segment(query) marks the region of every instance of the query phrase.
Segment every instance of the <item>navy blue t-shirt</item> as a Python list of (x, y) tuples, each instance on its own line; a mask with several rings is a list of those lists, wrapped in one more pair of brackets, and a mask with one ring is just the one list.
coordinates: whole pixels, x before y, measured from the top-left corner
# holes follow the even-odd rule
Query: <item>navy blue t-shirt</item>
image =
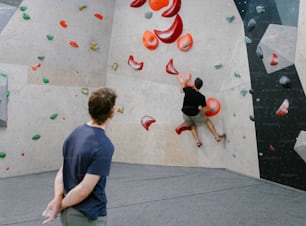
[(85, 200), (73, 207), (88, 217), (89, 219), (94, 220), (98, 217), (107, 215), (107, 199), (105, 191), (106, 179), (110, 172), (111, 163), (114, 150), (114, 146), (110, 140), (106, 135), (104, 129), (88, 126), (87, 124), (83, 124), (75, 129), (66, 139), (63, 146), (63, 177), (65, 193), (66, 194), (77, 185), (80, 183), (86, 174), (92, 174), (101, 176), (101, 177), (93, 191)]
[(199, 107), (199, 106), (203, 107), (206, 106), (206, 101), (205, 96), (191, 87), (184, 87), (183, 90), (185, 94), (183, 103), (182, 112), (187, 115), (190, 116), (194, 116), (198, 114), (200, 112)]

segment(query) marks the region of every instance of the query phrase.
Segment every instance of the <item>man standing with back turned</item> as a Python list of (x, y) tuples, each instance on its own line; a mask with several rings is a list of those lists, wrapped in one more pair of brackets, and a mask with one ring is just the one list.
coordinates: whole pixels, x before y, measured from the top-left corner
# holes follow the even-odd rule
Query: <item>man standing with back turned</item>
[(214, 136), (216, 141), (218, 142), (222, 140), (222, 137), (218, 135), (212, 122), (204, 113), (212, 111), (212, 109), (208, 109), (206, 105), (206, 100), (204, 95), (199, 91), (203, 85), (203, 81), (199, 78), (194, 79), (194, 87), (187, 86), (187, 81), (182, 82), (180, 87), (180, 91), (185, 93), (182, 110), (184, 122), (190, 126), (191, 126), (191, 131), (194, 138), (198, 147), (200, 147), (204, 144), (199, 140), (196, 126), (205, 122), (208, 127), (210, 131)]
[(56, 175), (54, 183), (54, 198), (48, 205), (42, 216), (48, 217), (42, 224), (51, 223), (61, 212), (61, 219), (63, 226), (102, 226), (106, 225), (107, 208), (107, 199), (105, 189), (107, 176), (109, 175), (112, 158), (114, 150), (114, 147), (110, 139), (106, 136), (105, 131), (114, 115), (115, 111), (116, 94), (112, 89), (106, 88), (100, 88), (91, 95), (88, 102), (88, 110), (91, 117), (91, 120), (75, 128), (72, 132), (66, 139), (63, 145), (63, 164)]

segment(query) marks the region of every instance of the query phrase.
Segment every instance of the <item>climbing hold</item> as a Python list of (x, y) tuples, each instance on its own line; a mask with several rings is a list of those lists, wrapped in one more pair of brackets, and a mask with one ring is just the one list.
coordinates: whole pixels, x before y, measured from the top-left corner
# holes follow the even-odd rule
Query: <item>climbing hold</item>
[(282, 117), (280, 116), (284, 116), (288, 113), (289, 103), (288, 99), (285, 99), (280, 106), (276, 112), (276, 115)]
[(29, 20), (31, 18), (28, 14), (24, 13), (23, 12), (23, 17), (25, 20)]
[(143, 127), (147, 130), (149, 130), (149, 126), (150, 127), (152, 123), (156, 122), (156, 121), (153, 117), (146, 115), (141, 118), (141, 123)]
[(235, 16), (231, 15), (233, 16), (227, 16), (226, 19), (228, 22), (228, 23), (232, 23), (235, 18)]
[(84, 87), (81, 89), (81, 93), (85, 94), (83, 95), (88, 95), (89, 93), (89, 88)]
[(290, 88), (291, 86), (291, 80), (286, 76), (281, 76), (281, 78), (279, 80), (280, 85), (281, 85), (285, 88)]
[(215, 69), (220, 69), (224, 66), (221, 64), (216, 64), (214, 65)]
[(244, 89), (240, 91), (240, 93), (242, 96), (246, 96), (246, 95), (248, 91), (245, 89)]
[(245, 43), (247, 44), (251, 44), (252, 43), (252, 39), (248, 38), (250, 37), (245, 36)]
[(6, 157), (6, 153), (2, 152), (0, 152), (0, 158), (5, 158)]
[(257, 45), (256, 54), (258, 57), (258, 58), (263, 59), (263, 54), (262, 49), (259, 45), (258, 47)]
[(209, 116), (214, 116), (218, 114), (219, 113), (221, 109), (221, 105), (220, 101), (213, 97), (211, 97), (206, 100), (206, 107), (211, 110), (210, 112), (206, 112), (205, 115), (211, 117)]
[(102, 20), (103, 19), (103, 15), (99, 14), (100, 13), (95, 13), (94, 15), (97, 19)]
[(135, 70), (142, 70), (144, 64), (143, 62), (139, 62), (135, 61), (133, 56), (131, 55), (130, 54), (128, 61), (128, 65), (134, 69)]
[(49, 79), (48, 79), (44, 77), (42, 79), (43, 83), (45, 83), (45, 84), (49, 83)]
[(141, 7), (146, 1), (147, 0), (134, 0), (130, 3), (130, 7), (137, 8)]
[(75, 48), (78, 48), (79, 47), (78, 43), (74, 41), (71, 41), (69, 42), (70, 46), (71, 46)]
[(256, 26), (256, 22), (255, 19), (251, 18), (253, 19), (250, 19), (247, 26), (247, 30), (248, 32), (252, 31), (255, 27)]
[(272, 66), (276, 66), (278, 63), (278, 57), (276, 53), (273, 53), (271, 58), (270, 65)]
[(165, 7), (169, 4), (169, 0), (149, 0), (149, 5), (152, 10), (157, 11), (164, 7)]
[(87, 5), (85, 4), (81, 4), (79, 7), (80, 12), (81, 11), (87, 8)]
[(182, 123), (178, 126), (177, 126), (175, 130), (178, 135), (180, 135), (183, 131), (187, 130), (191, 130), (191, 126), (190, 126), (184, 122)]
[(94, 51), (98, 49), (99, 47), (99, 45), (97, 43), (93, 42), (91, 42), (90, 47), (90, 49)]
[(184, 83), (185, 83), (185, 86), (188, 87), (193, 87), (194, 85), (193, 81), (192, 80), (192, 75), (191, 73), (187, 73), (185, 74), (177, 74), (176, 76), (179, 81), (181, 84)]
[(254, 90), (252, 89), (250, 89), (249, 92), (252, 96), (254, 94)]
[(55, 37), (51, 35), (47, 35), (48, 40), (53, 40), (54, 38)]
[(67, 22), (65, 20), (61, 20), (59, 23), (63, 28), (67, 28), (68, 26)]
[(144, 15), (146, 19), (148, 19), (152, 18), (153, 14), (151, 11), (149, 11), (144, 14)]
[(172, 5), (166, 10), (162, 13), (162, 16), (165, 17), (172, 17), (176, 15), (176, 13), (177, 15), (181, 7), (181, 0), (173, 0)]
[(9, 97), (10, 95), (10, 91), (8, 89), (6, 92), (6, 97)]
[(255, 121), (255, 117), (252, 115), (250, 115), (249, 118), (251, 121)]
[(265, 7), (260, 5), (258, 6), (256, 6), (256, 10), (258, 14), (261, 14), (265, 12)]
[(58, 115), (58, 113), (55, 113), (51, 115), (50, 118), (52, 120), (56, 119)]
[(124, 108), (125, 107), (121, 106), (119, 108), (118, 106), (117, 112), (122, 113), (124, 112)]
[(37, 140), (41, 138), (42, 137), (38, 134), (37, 134), (33, 136), (32, 139), (33, 140)]
[(166, 72), (170, 74), (176, 75), (180, 74), (179, 73), (176, 69), (173, 64), (173, 59), (171, 58), (168, 62), (166, 66)]
[(27, 6), (21, 6), (18, 8), (22, 11), (26, 11), (27, 10)]
[(112, 64), (112, 68), (115, 72), (118, 68), (119, 66), (119, 64), (115, 62), (115, 63)]
[(6, 73), (2, 73), (1, 71), (0, 76), (6, 78), (7, 78), (7, 74)]
[(271, 144), (269, 146), (270, 151), (274, 152), (275, 151), (276, 151), (275, 147)]
[(143, 34), (143, 43), (146, 48), (150, 50), (153, 50), (157, 48), (159, 43), (158, 39), (154, 33), (148, 30), (146, 30)]
[(193, 39), (190, 33), (188, 33), (182, 36), (177, 39), (177, 45), (178, 49), (185, 52), (189, 50), (192, 47), (193, 43)]
[(241, 76), (239, 72), (234, 72), (234, 76), (237, 78), (240, 78)]
[(37, 58), (40, 60), (44, 60), (45, 58), (45, 56), (38, 56)]
[(177, 40), (177, 39), (181, 34), (183, 30), (183, 23), (181, 18), (179, 14), (177, 14), (174, 21), (171, 26), (167, 29), (163, 31), (157, 30), (155, 28), (154, 32), (159, 39), (163, 42), (166, 43), (171, 43)]

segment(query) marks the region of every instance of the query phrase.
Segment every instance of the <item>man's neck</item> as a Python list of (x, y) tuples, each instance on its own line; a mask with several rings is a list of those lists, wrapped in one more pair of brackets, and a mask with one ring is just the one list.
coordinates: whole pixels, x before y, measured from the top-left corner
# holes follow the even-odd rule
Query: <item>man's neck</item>
[(93, 127), (100, 128), (104, 130), (108, 127), (109, 121), (110, 120), (108, 120), (101, 124), (100, 125), (95, 122), (94, 120), (91, 120), (86, 123), (86, 124), (91, 127)]

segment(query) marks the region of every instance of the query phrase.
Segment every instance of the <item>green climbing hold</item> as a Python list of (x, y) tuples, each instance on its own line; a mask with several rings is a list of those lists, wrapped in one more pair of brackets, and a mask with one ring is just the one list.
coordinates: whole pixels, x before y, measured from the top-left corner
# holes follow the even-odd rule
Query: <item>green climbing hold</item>
[(220, 69), (224, 66), (221, 64), (218, 64), (214, 65), (215, 69)]
[(29, 20), (31, 18), (28, 14), (24, 13), (23, 12), (23, 17), (25, 20)]
[(38, 56), (37, 58), (40, 60), (44, 60), (45, 56)]
[(258, 6), (256, 6), (256, 10), (258, 14), (266, 13), (265, 12), (265, 7), (260, 5)]
[(245, 95), (249, 92), (245, 89), (244, 89), (240, 91), (240, 94), (243, 96), (247, 96)]
[(22, 11), (26, 11), (27, 9), (27, 7), (25, 6), (21, 6), (18, 8)]
[(234, 72), (234, 76), (237, 78), (240, 78), (241, 76), (239, 72)]
[(236, 16), (227, 16), (226, 19), (228, 22), (228, 23), (232, 23), (235, 17)]
[(37, 134), (33, 136), (32, 139), (33, 140), (37, 140), (41, 138), (42, 137), (38, 134)]
[(53, 40), (54, 38), (55, 37), (51, 35), (47, 35), (48, 40)]
[(6, 153), (2, 152), (0, 152), (0, 158), (5, 158), (6, 157)]
[(7, 78), (7, 74), (3, 73), (0, 73), (0, 77), (1, 76), (5, 78)]
[(252, 39), (248, 38), (250, 37), (245, 36), (245, 43), (247, 44), (251, 44), (252, 43)]
[(6, 97), (9, 97), (10, 95), (10, 91), (8, 89), (6, 92)]
[(46, 84), (50, 82), (49, 81), (47, 78), (43, 77), (42, 81)]
[(56, 119), (58, 115), (58, 113), (55, 113), (51, 115), (50, 118), (52, 120)]

